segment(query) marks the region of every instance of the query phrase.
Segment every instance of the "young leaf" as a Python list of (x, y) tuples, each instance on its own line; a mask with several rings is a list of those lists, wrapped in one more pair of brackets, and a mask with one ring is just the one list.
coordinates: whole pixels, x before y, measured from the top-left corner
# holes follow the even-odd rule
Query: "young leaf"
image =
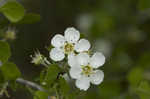
[(54, 64), (52, 65), (50, 65), (47, 71), (46, 78), (45, 77), (45, 82), (49, 85), (50, 85), (56, 80), (58, 75), (60, 71), (60, 69), (58, 65)]
[(70, 88), (68, 84), (64, 78), (62, 77), (59, 78), (60, 91), (63, 96), (68, 97), (70, 93), (69, 94)]
[(15, 79), (21, 76), (21, 74), (19, 70), (16, 65), (10, 62), (6, 62), (8, 63), (3, 64), (1, 68), (0, 67), (3, 77), (4, 75), (4, 78), (6, 81), (11, 80), (17, 80)]
[(34, 99), (48, 99), (48, 94), (44, 92), (40, 91), (36, 91), (35, 94)]
[(14, 23), (17, 22), (23, 18), (25, 11), (22, 5), (21, 6), (18, 2), (14, 1), (9, 1), (3, 5), (0, 9), (0, 13), (1, 11), (8, 19), (10, 21)]
[(8, 59), (11, 55), (10, 47), (9, 47), (8, 43), (1, 41), (0, 42), (0, 60), (2, 63), (2, 64), (8, 60)]

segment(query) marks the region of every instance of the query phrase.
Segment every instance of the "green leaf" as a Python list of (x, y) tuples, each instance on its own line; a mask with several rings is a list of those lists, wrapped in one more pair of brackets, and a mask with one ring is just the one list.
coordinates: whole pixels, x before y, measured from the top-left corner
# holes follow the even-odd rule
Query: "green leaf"
[(138, 6), (139, 8), (139, 10), (144, 10), (148, 8), (150, 8), (150, 0), (139, 0)]
[(26, 13), (22, 20), (21, 20), (16, 24), (32, 24), (40, 21), (41, 18), (40, 15), (32, 13), (28, 13), (27, 15)]
[(133, 87), (138, 85), (139, 83), (143, 78), (143, 69), (139, 67), (135, 67), (137, 68), (133, 68), (129, 73), (128, 76), (128, 80)]
[(5, 16), (6, 18), (7, 16), (8, 20), (14, 23), (17, 22), (23, 18), (25, 12), (24, 7), (17, 2), (15, 1), (8, 1), (7, 3), (3, 5), (0, 9), (0, 13), (1, 11)]
[(60, 77), (59, 80), (60, 89), (59, 89), (62, 95), (66, 97), (68, 97), (70, 89), (70, 88), (68, 84), (64, 78), (62, 77)]
[(10, 62), (8, 62), (4, 64), (1, 66), (1, 71), (4, 77), (4, 78), (6, 81), (11, 80), (16, 80), (19, 76), (20, 78), (21, 74), (19, 70), (16, 65)]
[(0, 60), (2, 63), (6, 62), (11, 55), (10, 47), (9, 47), (8, 43), (1, 41), (0, 42)]
[(45, 77), (45, 82), (49, 85), (51, 85), (54, 81), (55, 83), (55, 79), (56, 80), (58, 75), (60, 71), (60, 69), (58, 65), (54, 64), (53, 64), (51, 65), (50, 65), (47, 71), (46, 78)]
[(36, 91), (34, 97), (34, 99), (48, 99), (48, 94), (44, 92), (40, 91)]
[(150, 84), (146, 81), (142, 81), (136, 91), (136, 92), (141, 98), (142, 99), (150, 99)]

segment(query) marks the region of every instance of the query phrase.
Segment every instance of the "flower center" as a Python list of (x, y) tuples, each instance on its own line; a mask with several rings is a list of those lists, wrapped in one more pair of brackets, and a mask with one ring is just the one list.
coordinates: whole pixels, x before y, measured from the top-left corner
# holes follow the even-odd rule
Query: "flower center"
[(67, 55), (68, 54), (74, 51), (74, 45), (70, 43), (66, 43), (64, 47), (64, 51)]
[(90, 76), (93, 72), (93, 68), (91, 66), (87, 65), (88, 66), (82, 66), (82, 74), (88, 76)]

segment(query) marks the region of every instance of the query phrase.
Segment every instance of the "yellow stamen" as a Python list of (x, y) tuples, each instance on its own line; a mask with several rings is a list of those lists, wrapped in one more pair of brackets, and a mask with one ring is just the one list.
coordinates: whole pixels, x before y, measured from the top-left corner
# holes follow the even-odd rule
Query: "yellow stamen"
[(90, 76), (93, 72), (93, 68), (91, 66), (87, 65), (88, 66), (82, 66), (82, 71), (83, 69), (82, 73), (83, 75)]
[(70, 43), (66, 43), (64, 47), (64, 51), (67, 55), (68, 54), (74, 51), (74, 45)]

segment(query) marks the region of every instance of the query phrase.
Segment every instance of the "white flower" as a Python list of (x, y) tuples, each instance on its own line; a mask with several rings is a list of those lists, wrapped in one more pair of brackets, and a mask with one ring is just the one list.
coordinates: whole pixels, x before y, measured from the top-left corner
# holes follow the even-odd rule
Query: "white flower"
[(81, 53), (75, 56), (76, 55), (71, 54), (68, 59), (68, 63), (71, 68), (69, 72), (70, 72), (70, 76), (74, 79), (76, 79), (76, 83), (75, 83), (78, 88), (80, 88), (80, 90), (84, 90), (85, 91), (90, 87), (90, 83), (97, 85), (101, 83), (103, 81), (104, 75), (103, 71), (99, 70), (96, 69), (98, 68), (104, 64), (105, 62), (105, 58), (103, 54), (98, 52), (97, 52), (91, 57), (86, 53)]
[(50, 52), (50, 58), (55, 61), (60, 61), (64, 59), (65, 58), (65, 54), (68, 55), (69, 55), (75, 52), (75, 51), (77, 52), (81, 52), (88, 51), (91, 46), (88, 40), (84, 39), (80, 39), (80, 35), (79, 31), (72, 27), (71, 28), (67, 28), (65, 31), (64, 36), (60, 34), (57, 34), (52, 38), (51, 43), (53, 47), (54, 45), (54, 47)]

